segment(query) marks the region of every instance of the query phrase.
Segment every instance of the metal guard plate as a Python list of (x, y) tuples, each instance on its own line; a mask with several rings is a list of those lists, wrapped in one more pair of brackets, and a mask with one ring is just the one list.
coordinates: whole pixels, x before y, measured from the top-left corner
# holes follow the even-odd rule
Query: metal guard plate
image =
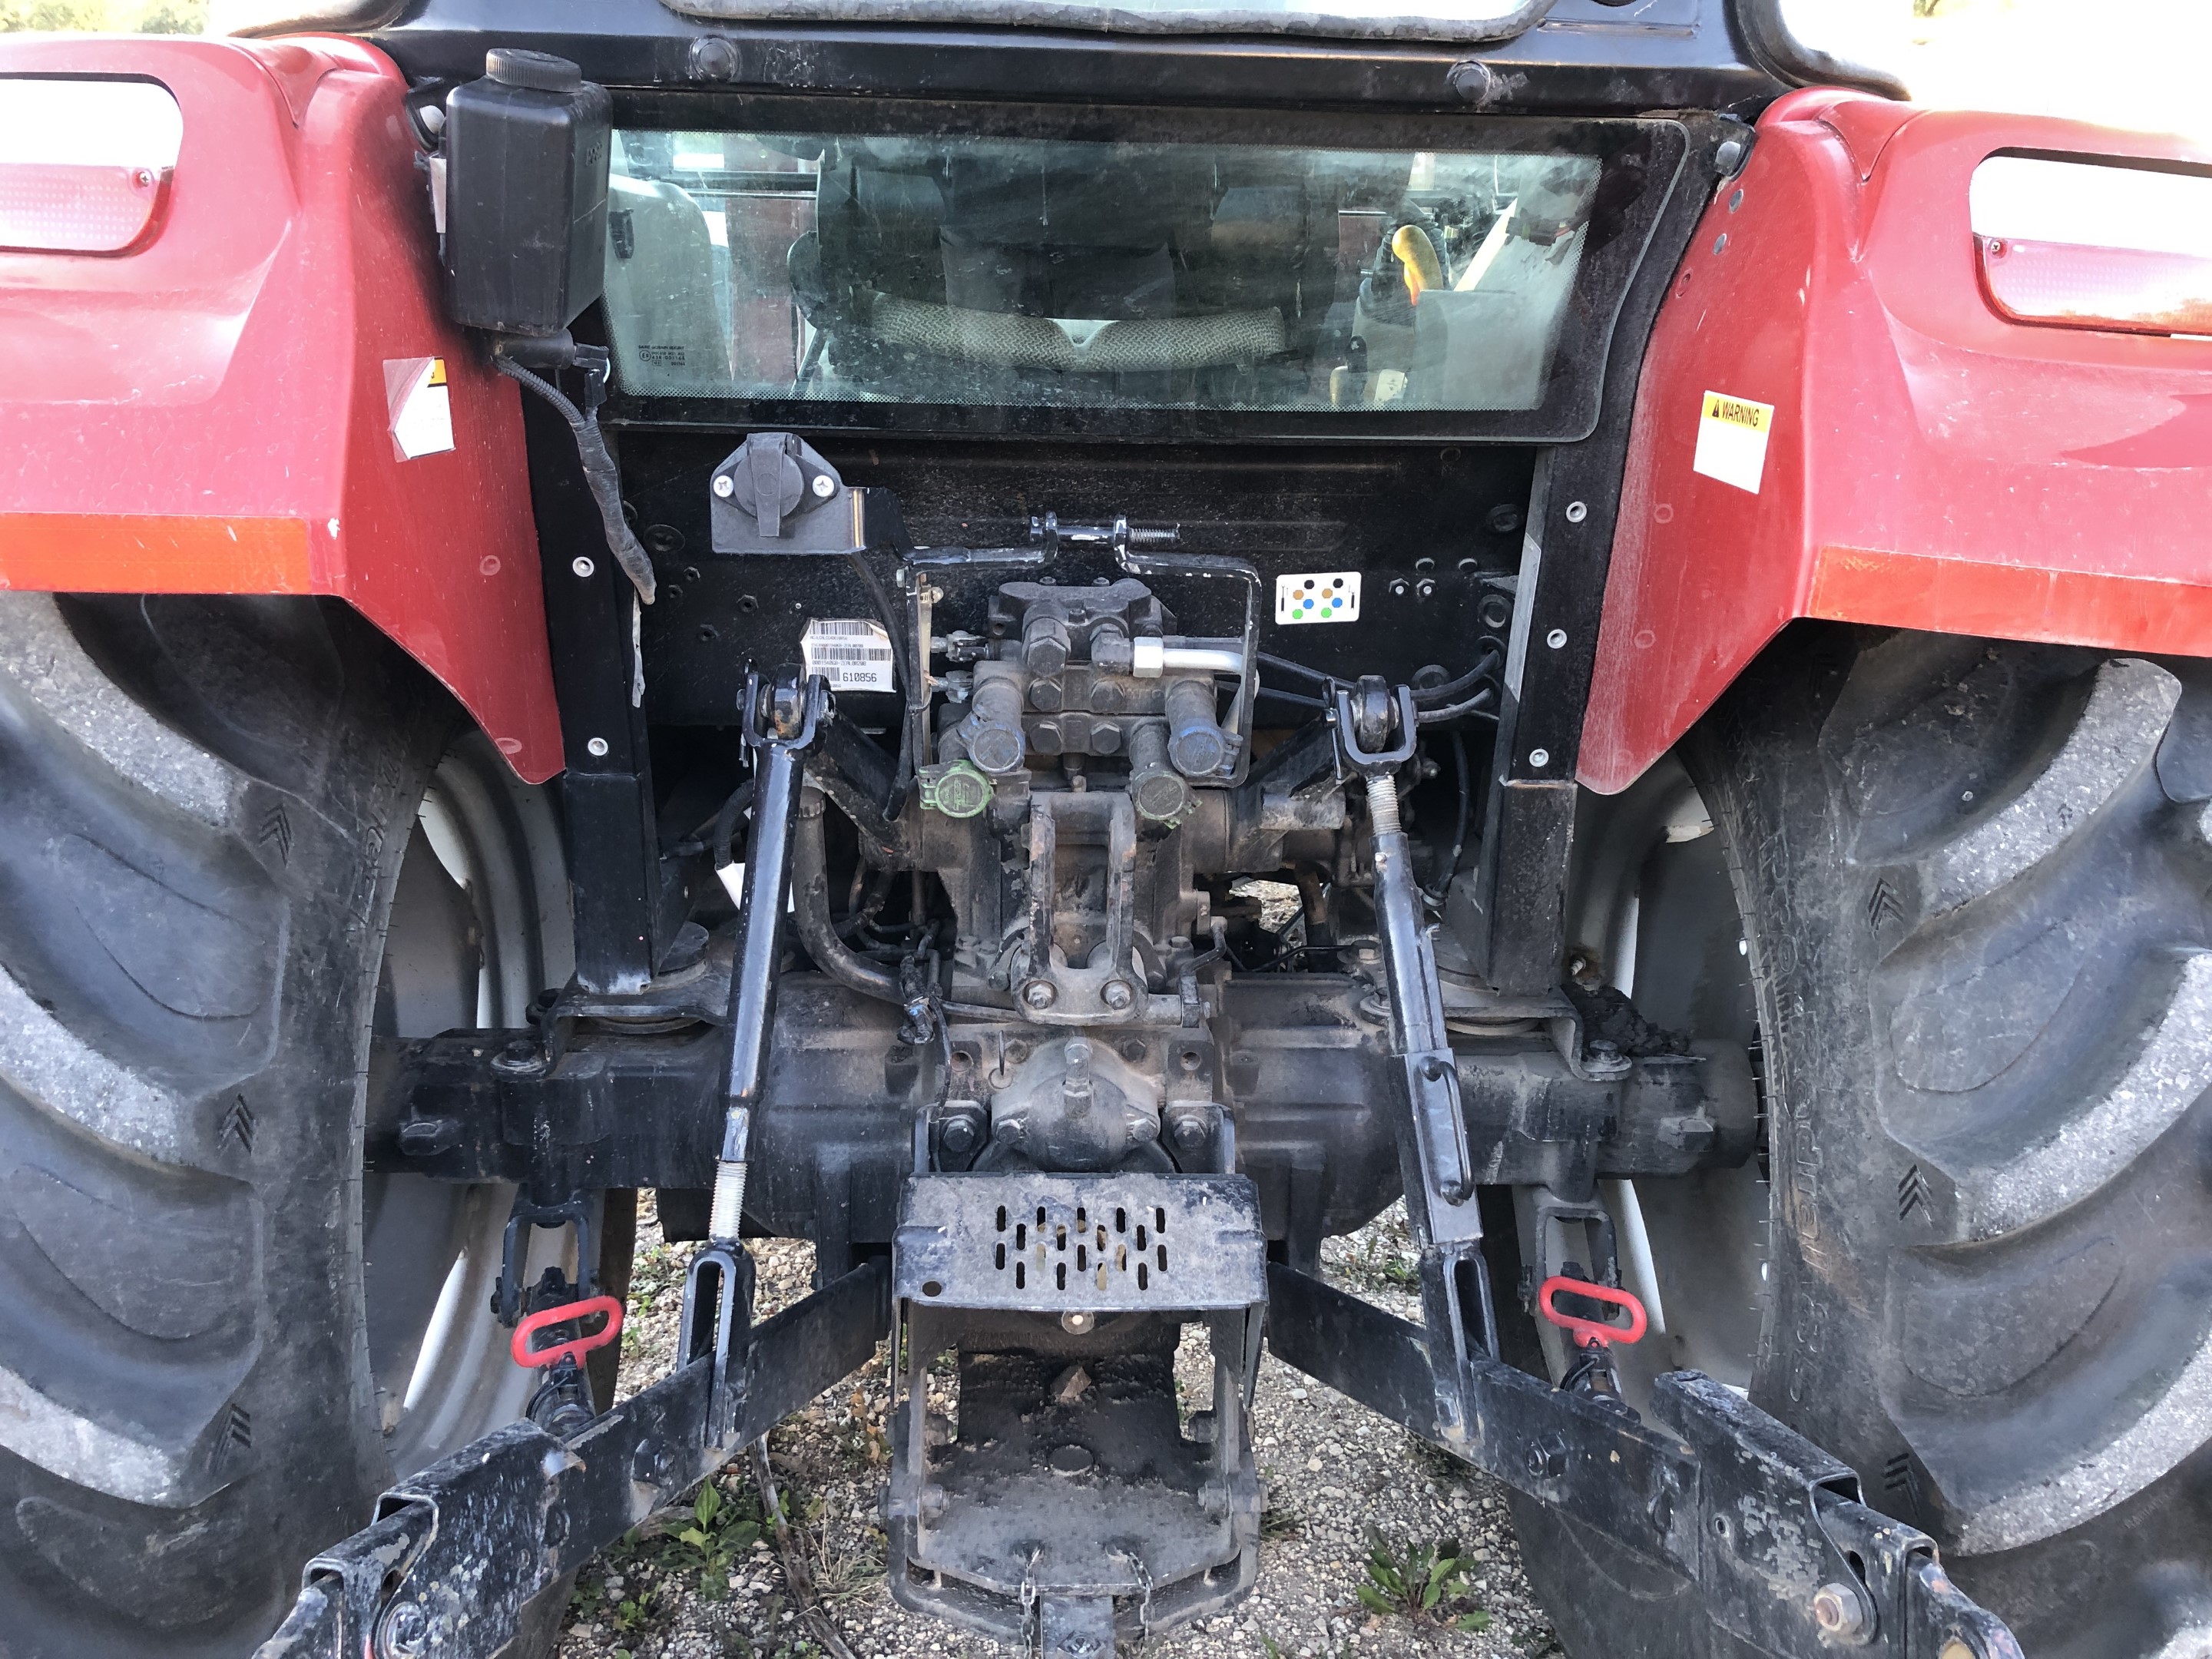
[(894, 1295), (925, 1305), (1060, 1314), (1183, 1310), (1248, 1307), (1267, 1300), (1265, 1246), (1255, 1186), (1243, 1176), (1061, 1175), (1024, 1174), (922, 1176), (906, 1183), (894, 1254)]

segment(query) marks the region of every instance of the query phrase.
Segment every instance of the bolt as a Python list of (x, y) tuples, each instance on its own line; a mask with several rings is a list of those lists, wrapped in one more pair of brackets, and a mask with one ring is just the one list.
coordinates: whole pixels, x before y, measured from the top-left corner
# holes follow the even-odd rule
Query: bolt
[(1133, 989), (1127, 981), (1118, 979), (1107, 981), (1101, 992), (1101, 1000), (1108, 1008), (1118, 1011), (1128, 1008), (1133, 1001)]
[(594, 737), (588, 739), (586, 745), (588, 753), (595, 757), (604, 757), (610, 753), (610, 745), (607, 740), (602, 738)]
[(816, 474), (811, 486), (813, 494), (817, 499), (827, 500), (835, 494), (836, 487), (836, 480), (827, 474)]
[(964, 1114), (948, 1117), (942, 1127), (941, 1139), (944, 1150), (953, 1156), (963, 1155), (974, 1149), (979, 1139), (978, 1127), (973, 1118)]
[(1425, 599), (1432, 596), (1435, 591), (1436, 584), (1433, 580), (1424, 578), (1416, 584), (1416, 592), (1419, 598)]
[(1181, 1116), (1173, 1125), (1172, 1136), (1177, 1149), (1187, 1153), (1194, 1153), (1203, 1147), (1207, 1138), (1206, 1126), (1201, 1118), (1194, 1115)]
[(1717, 147), (1713, 160), (1717, 173), (1723, 178), (1734, 173), (1741, 164), (1744, 155), (1744, 146), (1741, 140), (1728, 139)]
[(1584, 501), (1575, 501), (1568, 503), (1565, 510), (1565, 517), (1569, 524), (1580, 524), (1587, 519), (1589, 508)]
[(1469, 59), (1454, 64), (1446, 73), (1447, 86), (1464, 101), (1478, 108), (1486, 106), (1496, 97), (1499, 89), (1498, 76), (1488, 65), (1478, 60)]
[(1409, 585), (1403, 578), (1391, 580), (1389, 585), (1389, 591), (1394, 597), (1403, 597), (1409, 592)]
[(495, 1070), (508, 1073), (530, 1073), (541, 1070), (544, 1064), (544, 1057), (535, 1042), (529, 1038), (518, 1038), (507, 1042), (492, 1063)]
[(396, 1659), (410, 1659), (426, 1651), (430, 1634), (428, 1616), (418, 1602), (403, 1601), (392, 1606), (382, 1621), (378, 1645), (382, 1653)]
[(693, 79), (720, 82), (736, 79), (739, 66), (738, 57), (733, 43), (721, 37), (709, 36), (696, 41), (690, 52), (690, 72)]
[(1550, 764), (1551, 757), (1548, 750), (1542, 748), (1537, 748), (1528, 751), (1528, 763), (1531, 768), (1540, 769)]
[(574, 574), (580, 579), (589, 579), (595, 574), (596, 567), (594, 562), (589, 556), (579, 556), (572, 562), (572, 569)]
[(1563, 648), (1567, 642), (1568, 637), (1565, 629), (1555, 628), (1548, 632), (1547, 638), (1547, 643), (1549, 647), (1555, 650)]
[(1057, 999), (1057, 990), (1050, 982), (1042, 980), (1033, 980), (1023, 990), (1023, 1001), (1030, 1008), (1041, 1011), (1051, 1007)]
[(1501, 534), (1509, 534), (1520, 527), (1521, 517), (1518, 508), (1510, 503), (1499, 503), (1491, 508), (1486, 516), (1486, 523), (1492, 532)]
[(718, 475), (714, 478), (712, 486), (714, 495), (726, 500), (733, 495), (735, 487), (733, 479), (729, 475)]
[(1088, 1334), (1094, 1329), (1097, 1322), (1095, 1314), (1089, 1312), (1069, 1312), (1062, 1315), (1060, 1322), (1064, 1330), (1072, 1334), (1080, 1335)]
[(1864, 1607), (1857, 1593), (1851, 1588), (1838, 1582), (1820, 1586), (1813, 1597), (1812, 1608), (1815, 1622), (1825, 1634), (1845, 1638), (1856, 1637), (1865, 1630), (1867, 1620)]

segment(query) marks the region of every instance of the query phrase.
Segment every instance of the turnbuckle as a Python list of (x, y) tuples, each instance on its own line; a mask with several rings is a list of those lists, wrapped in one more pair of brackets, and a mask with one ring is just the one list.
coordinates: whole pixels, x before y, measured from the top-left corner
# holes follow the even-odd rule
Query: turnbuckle
[[(1474, 1203), (1474, 1170), (1431, 942), (1401, 815), (1395, 770), (1415, 755), (1419, 718), (1413, 690), (1402, 684), (1391, 692), (1371, 677), (1359, 684), (1357, 707), (1352, 689), (1339, 688), (1333, 709), (1336, 740), (1345, 765), (1365, 781), (1372, 836), (1375, 902), (1379, 927), (1394, 1055), (1398, 1062), (1419, 1158), (1420, 1196), (1413, 1221), (1431, 1239), (1480, 1238)], [(1392, 742), (1389, 724), (1395, 714), (1397, 739)], [(1417, 1203), (1409, 1179), (1408, 1205)]]

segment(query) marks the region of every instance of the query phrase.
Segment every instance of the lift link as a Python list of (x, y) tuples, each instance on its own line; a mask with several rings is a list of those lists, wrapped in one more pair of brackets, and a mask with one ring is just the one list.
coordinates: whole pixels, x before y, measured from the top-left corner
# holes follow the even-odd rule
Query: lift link
[[(1693, 1370), (1663, 1375), (1653, 1384), (1650, 1425), (1618, 1400), (1554, 1388), (1498, 1358), (1462, 1126), (1439, 1009), (1441, 995), (1407, 860), (1393, 773), (1413, 756), (1415, 711), (1410, 690), (1339, 691), (1333, 714), (1343, 763), (1367, 780), (1394, 1043), (1404, 1057), (1407, 1118), (1401, 1127), (1409, 1220), (1422, 1253), (1425, 1326), (1417, 1327), (1279, 1262), (1269, 1264), (1268, 1340), (1277, 1357), (1578, 1522), (1585, 1534), (1695, 1587), (1681, 1629), (1647, 1632), (1645, 1651), (1823, 1659), (1848, 1650), (1891, 1659), (2022, 1659), (2007, 1626), (1953, 1586), (1928, 1535), (1865, 1506), (1854, 1471), (1732, 1391)], [(1443, 1060), (1443, 1078), (1413, 1062), (1425, 1054)]]
[(741, 1404), (742, 1368), (735, 1364), (750, 1316), (754, 1265), (740, 1244), (751, 1127), (765, 1082), (789, 883), (791, 851), (802, 791), (804, 759), (827, 712), (827, 684), (818, 676), (764, 686), (758, 674), (749, 674), (741, 712), (743, 740), (757, 756), (752, 823), (730, 992), (731, 1054), (726, 1075), (725, 1124), (713, 1188), (707, 1244), (693, 1259), (686, 1279), (681, 1328), (688, 1347), (711, 1346), (714, 1382), (708, 1425), (711, 1444), (729, 1446)]

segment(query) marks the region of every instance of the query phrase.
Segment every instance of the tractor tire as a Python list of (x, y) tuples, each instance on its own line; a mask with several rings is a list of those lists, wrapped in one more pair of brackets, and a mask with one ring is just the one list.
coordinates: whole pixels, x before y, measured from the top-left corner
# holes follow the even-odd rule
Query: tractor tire
[(364, 1525), (390, 1481), (516, 1414), (526, 1383), (489, 1316), (483, 1244), (506, 1220), (502, 1193), (363, 1173), (364, 1115), (372, 1038), (512, 1021), (542, 986), (566, 975), (565, 896), (550, 808), (514, 781), (443, 692), (353, 613), (333, 601), (0, 595), (0, 1653), (11, 1659), (249, 1654), (294, 1599), (305, 1558)]
[[(1682, 754), (1726, 854), (1755, 999), (1769, 1130), (1763, 1326), (1747, 1368), (1751, 1399), (1856, 1469), (1867, 1502), (1933, 1534), (1958, 1583), (2008, 1620), (2033, 1659), (2181, 1659), (2212, 1650), (2212, 676), (2203, 665), (1944, 636), (1800, 624), (1771, 649), (1686, 743)], [(1707, 1629), (1681, 1581), (1606, 1551), (1573, 1522), (1519, 1505), (1528, 1566), (1576, 1659), (1741, 1651)]]

